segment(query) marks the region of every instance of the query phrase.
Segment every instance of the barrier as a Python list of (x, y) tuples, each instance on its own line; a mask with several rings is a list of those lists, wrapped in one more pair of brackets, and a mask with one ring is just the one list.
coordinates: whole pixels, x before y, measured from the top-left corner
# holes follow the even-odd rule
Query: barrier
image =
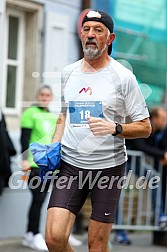
[[(128, 156), (129, 160), (127, 164), (126, 173), (126, 178), (123, 184), (123, 189), (121, 193), (116, 221), (116, 223), (113, 227), (113, 229), (143, 230), (160, 230), (160, 225), (159, 221), (160, 219), (160, 215), (162, 214), (167, 216), (167, 187), (166, 192), (162, 191), (162, 176), (163, 168), (159, 163), (156, 170), (155, 167), (154, 159), (147, 156), (143, 153), (144, 152), (128, 150)], [(162, 229), (167, 231), (167, 227)], [(166, 199), (163, 198), (166, 193)]]

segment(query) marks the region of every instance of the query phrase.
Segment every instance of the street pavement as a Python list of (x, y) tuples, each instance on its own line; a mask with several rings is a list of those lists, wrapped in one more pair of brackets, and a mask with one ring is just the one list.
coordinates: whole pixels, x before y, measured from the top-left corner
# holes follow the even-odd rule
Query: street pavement
[[(131, 245), (127, 246), (113, 245), (112, 252), (165, 252), (167, 251), (167, 247), (165, 246), (158, 246), (152, 245), (152, 236), (151, 232), (136, 232), (128, 234), (130, 239), (131, 239), (132, 243)], [(0, 252), (31, 252), (36, 251), (31, 249), (23, 247), (21, 244), (21, 238), (17, 238), (13, 239), (6, 239), (0, 240)], [(82, 246), (76, 247), (74, 247), (74, 251), (77, 252), (88, 252), (87, 243), (87, 233), (83, 234), (85, 235), (79, 236), (75, 236), (78, 238), (82, 240), (86, 243)], [(113, 238), (113, 234), (111, 234), (111, 242)]]

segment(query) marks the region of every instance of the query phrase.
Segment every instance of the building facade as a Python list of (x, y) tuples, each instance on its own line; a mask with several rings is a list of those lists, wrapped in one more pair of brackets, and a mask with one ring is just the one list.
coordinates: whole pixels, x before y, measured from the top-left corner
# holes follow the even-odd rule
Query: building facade
[(2, 108), (7, 118), (8, 126), (11, 131), (18, 130), (19, 124), (19, 117), (23, 109), (31, 104), (35, 98), (35, 92), (39, 84), (43, 82), (52, 85), (54, 94), (54, 109), (57, 113), (59, 109), (60, 84), (59, 80), (60, 76), (60, 72), (64, 66), (78, 59), (79, 55), (77, 29), (77, 20), (81, 10), (81, 0), (75, 0), (71, 1), (65, 0), (0, 0), (0, 32), (1, 36), (0, 47), (1, 52), (0, 57), (0, 87), (1, 87), (0, 102)]
[[(35, 92), (40, 83), (46, 82), (53, 87), (54, 99), (51, 109), (58, 114), (60, 107), (60, 72), (64, 66), (79, 59), (80, 55), (80, 51), (77, 30), (77, 21), (82, 7), (81, 0), (33, 0), (0, 0), (0, 77), (0, 105), (6, 117), (8, 129), (17, 150), (17, 157), (13, 159), (12, 168), (13, 172), (21, 170), (17, 164), (17, 158), (20, 152), (20, 128), (19, 124), (22, 111), (35, 101)], [(28, 210), (31, 199), (31, 195), (27, 187), (18, 189), (5, 188), (0, 198), (0, 238), (15, 237), (21, 237), (25, 231)], [(43, 210), (41, 226), (42, 233), (44, 232), (45, 220), (47, 205), (46, 200)], [(21, 182), (21, 177), (19, 176), (16, 178)]]

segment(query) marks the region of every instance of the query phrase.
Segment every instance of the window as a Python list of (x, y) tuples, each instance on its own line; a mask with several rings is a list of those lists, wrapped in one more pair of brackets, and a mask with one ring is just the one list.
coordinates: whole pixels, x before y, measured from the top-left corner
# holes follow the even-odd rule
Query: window
[(16, 10), (8, 9), (7, 8), (6, 23), (6, 39), (5, 46), (6, 44), (5, 60), (4, 87), (3, 104), (3, 108), (4, 106), (6, 112), (15, 113), (13, 114), (18, 113), (19, 110), (22, 92), (23, 83), (24, 69), (24, 49), (25, 27), (25, 19), (24, 12)]

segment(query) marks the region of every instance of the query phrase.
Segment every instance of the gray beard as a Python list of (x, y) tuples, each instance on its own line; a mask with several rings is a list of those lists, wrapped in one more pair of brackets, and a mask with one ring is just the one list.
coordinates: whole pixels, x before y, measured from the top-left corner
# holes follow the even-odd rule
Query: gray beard
[(101, 56), (104, 51), (106, 48), (106, 43), (100, 52), (99, 50), (98, 52), (98, 48), (93, 48), (90, 46), (85, 46), (82, 44), (84, 54), (86, 57), (86, 58), (91, 60), (96, 59), (100, 56)]

